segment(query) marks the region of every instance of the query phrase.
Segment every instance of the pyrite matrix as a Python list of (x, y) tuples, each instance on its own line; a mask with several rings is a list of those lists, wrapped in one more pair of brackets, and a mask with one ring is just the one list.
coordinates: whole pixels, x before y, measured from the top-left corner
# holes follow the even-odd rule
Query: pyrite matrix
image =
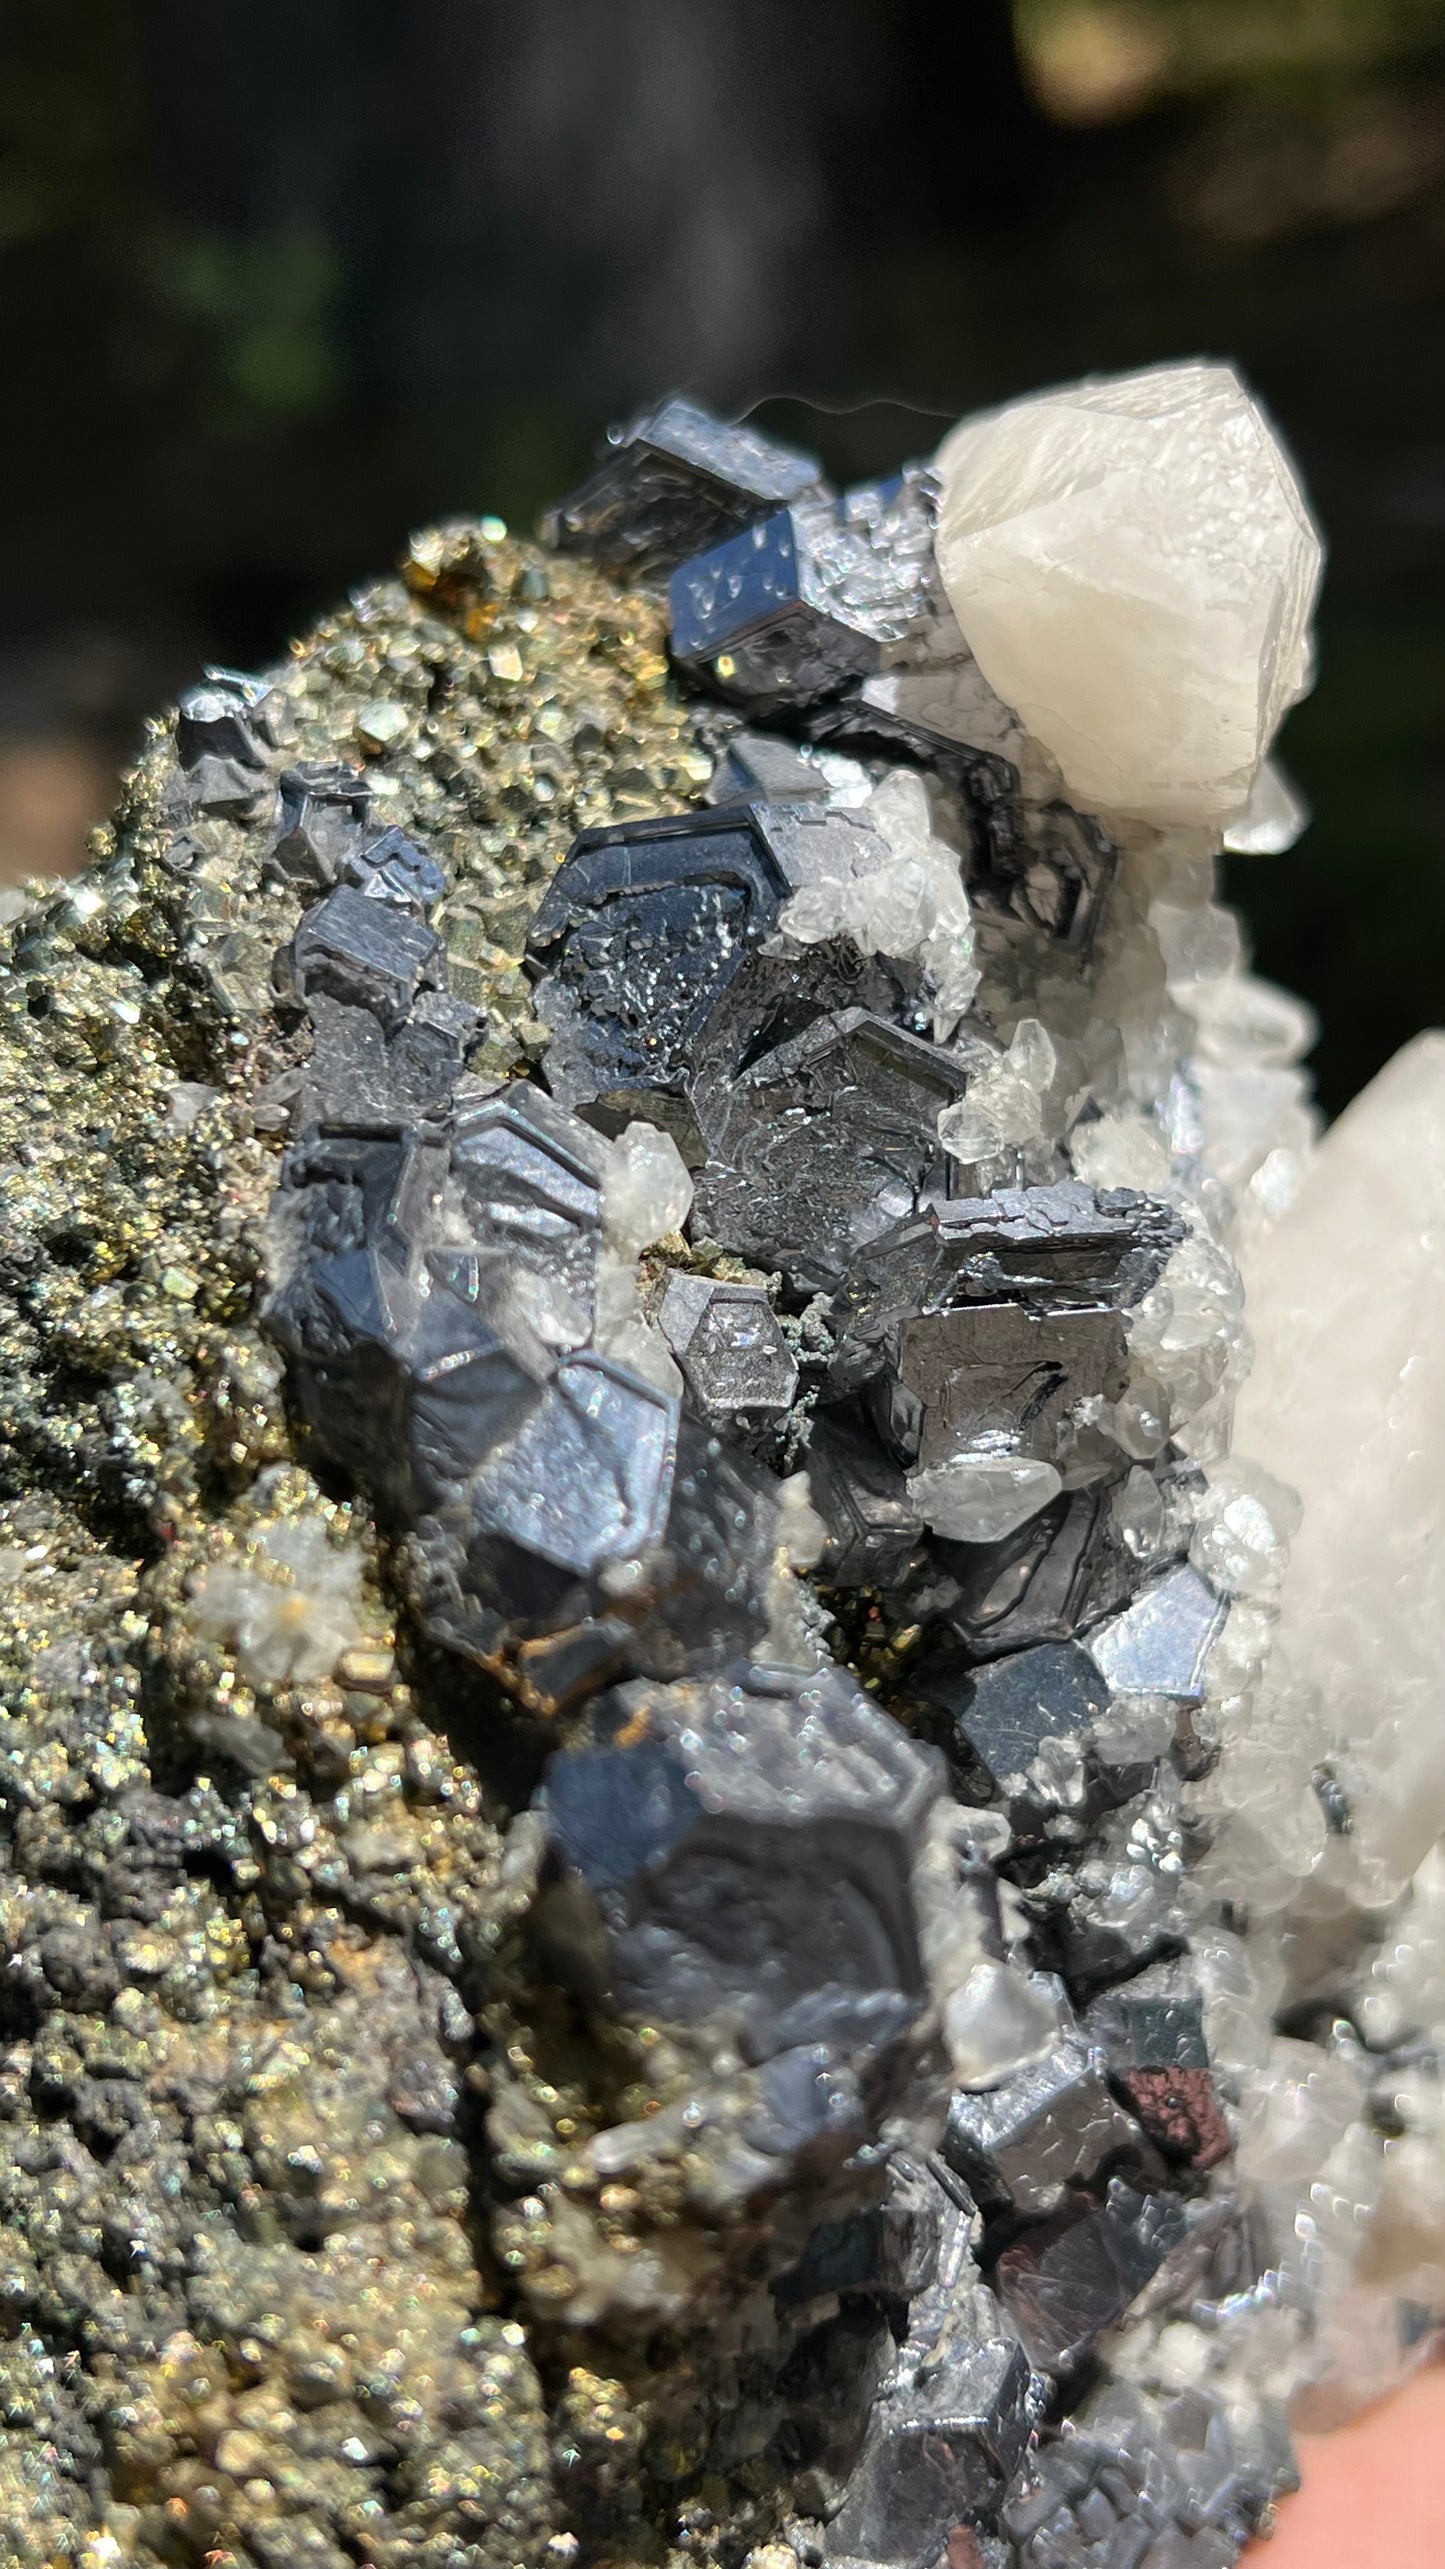
[(1445, 1596), (1438, 1495), (1415, 1468), (1441, 1401), (1429, 1316), (1445, 1210), (1445, 1061), (1427, 1041), (1318, 1144), (1302, 1007), (1251, 976), (1214, 884), (1218, 851), (1287, 845), (1301, 815), (1267, 749), (1307, 670), (1319, 542), (1271, 427), (1227, 367), (1197, 365), (1073, 388), (959, 426), (933, 462), (840, 496), (814, 461), (675, 398), (625, 428), (532, 545), (489, 518), (442, 527), (260, 677), (212, 669), (152, 735), (84, 878), (9, 897), (0, 1025), (0, 1573), (7, 1591), (0, 1855), (0, 2554), (19, 2569), (1226, 2569), (1293, 2479), (1286, 2411), (1320, 2420), (1395, 2378), (1445, 2319), (1445, 1753), (1437, 1682)]

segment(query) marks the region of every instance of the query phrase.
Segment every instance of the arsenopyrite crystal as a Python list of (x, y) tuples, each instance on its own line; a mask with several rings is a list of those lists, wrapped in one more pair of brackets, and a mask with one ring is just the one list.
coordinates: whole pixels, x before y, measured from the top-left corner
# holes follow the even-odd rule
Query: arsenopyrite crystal
[(280, 775), (279, 828), (264, 861), (266, 869), (306, 894), (330, 888), (365, 834), (372, 803), (372, 787), (362, 771), (344, 762), (321, 761), (288, 768)]
[(1068, 2187), (1085, 2182), (1106, 2162), (1131, 2154), (1139, 2129), (1108, 2092), (1103, 2056), (1078, 2036), (1068, 2035), (1049, 2056), (988, 2092), (955, 2094), (941, 2146), (948, 2160), (986, 2216), (1007, 2212), (1030, 2217), (1054, 2212)]
[(265, 681), (227, 669), (211, 668), (202, 685), (188, 689), (179, 702), (176, 724), (176, 754), (187, 780), (189, 799), (202, 811), (237, 816), (249, 813), (266, 790), (273, 753), (279, 744), (280, 694)]
[(609, 434), (607, 452), (592, 477), (553, 513), (552, 532), (559, 549), (591, 554), (620, 576), (653, 577), (723, 534), (818, 488), (822, 479), (817, 460), (745, 427), (723, 424), (697, 404), (677, 395)]
[(1445, 2323), (1445, 1938), (1432, 1357), (1440, 1066), (1427, 1043), (1315, 1153), (1306, 1010), (1247, 974), (1238, 925), (1213, 899), (1217, 820), (1260, 850), (1295, 826), (1259, 754), (1303, 671), (1314, 540), (1278, 450), (1226, 369), (1172, 368), (966, 423), (933, 467), (834, 496), (811, 462), (677, 400), (634, 422), (534, 548), (488, 519), (435, 529), (274, 673), (210, 672), (146, 749), (105, 867), (16, 919), (0, 972), (0, 1421), (5, 1747), (0, 1900), (12, 2013), (0, 2068), (6, 2307), (0, 2547), (56, 2561), (558, 2565), (708, 2554), (765, 2569), (1226, 2569), (1292, 2478), (1281, 2398), (1329, 2416), (1398, 2375)]

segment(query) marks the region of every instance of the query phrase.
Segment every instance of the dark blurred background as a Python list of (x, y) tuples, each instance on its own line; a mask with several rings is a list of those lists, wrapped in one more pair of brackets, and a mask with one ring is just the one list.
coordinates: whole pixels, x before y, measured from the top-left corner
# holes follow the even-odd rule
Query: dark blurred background
[(1306, 991), (1326, 1018), (1318, 1075), (1332, 1111), (1418, 1026), (1445, 1018), (1445, 0), (769, 0), (0, 0), (0, 874), (73, 865), (142, 718), (209, 659), (254, 664), (432, 514), (487, 507), (522, 523), (578, 476), (606, 419), (675, 384), (817, 447), (841, 476), (927, 451), (955, 414), (1050, 380), (1198, 352), (1234, 355), (1268, 401), (1299, 456), (1331, 545), (1318, 695), (1290, 721), (1285, 755), (1319, 815), (1295, 854), (1230, 868), (1265, 971)]

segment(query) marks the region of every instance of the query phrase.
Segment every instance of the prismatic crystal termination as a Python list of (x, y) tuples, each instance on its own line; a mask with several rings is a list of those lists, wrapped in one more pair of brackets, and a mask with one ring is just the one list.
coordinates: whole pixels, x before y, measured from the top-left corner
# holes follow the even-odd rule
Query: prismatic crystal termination
[(531, 546), (490, 518), (441, 527), (262, 677), (212, 669), (153, 735), (86, 878), (13, 897), (0, 999), (5, 1767), (0, 1822), (1, 2553), (76, 2569), (585, 2569), (1227, 2569), (1293, 2480), (1288, 2418), (1342, 2415), (1426, 2351), (1445, 2319), (1445, 1751), (1432, 1307), (1445, 1195), (1445, 1066), (1426, 1042), (1321, 1145), (1302, 1072), (1308, 1012), (1249, 974), (1215, 859), (1287, 845), (1303, 814), (1267, 751), (1307, 674), (1319, 541), (1270, 423), (1226, 366), (1091, 382), (961, 424), (932, 461), (839, 495), (815, 461), (676, 398), (626, 426)]

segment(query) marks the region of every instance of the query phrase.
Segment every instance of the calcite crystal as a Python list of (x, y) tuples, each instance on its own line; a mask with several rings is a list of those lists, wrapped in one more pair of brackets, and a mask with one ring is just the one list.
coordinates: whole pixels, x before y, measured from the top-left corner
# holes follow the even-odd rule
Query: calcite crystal
[(1285, 459), (1228, 370), (1192, 368), (1052, 396), (958, 431), (938, 462), (838, 495), (810, 459), (675, 399), (631, 423), (533, 546), (487, 518), (434, 530), (270, 672), (211, 670), (152, 735), (86, 878), (16, 903), (0, 977), (0, 1576), (7, 1586), (0, 1810), (0, 2553), (23, 2569), (555, 2569), (635, 2560), (728, 2569), (1226, 2569), (1292, 2480), (1287, 2413), (1336, 2414), (1414, 2361), (1445, 2319), (1445, 1892), (1430, 1314), (1440, 1235), (1440, 1042), (1409, 1056), (1317, 1151), (1301, 1007), (1251, 977), (1213, 871), (1225, 814), (1259, 847), (1295, 825), (1258, 759), (1305, 666), (1314, 544)]
[(1219, 823), (1242, 809), (1282, 715), (1309, 683), (1309, 618), (1320, 569), (1320, 544), (1290, 465), (1259, 406), (1229, 367), (1196, 364), (1090, 381), (959, 424), (940, 450), (939, 566), (950, 601), (986, 679), (1058, 763), (1070, 792), (1086, 803), (1164, 823)]
[(1315, 1726), (1320, 1760), (1333, 1760), (1354, 1817), (1348, 1832), (1337, 1831), (1323, 1868), (1337, 1894), (1362, 1907), (1396, 1900), (1445, 1828), (1445, 1503), (1440, 1462), (1445, 1424), (1445, 1358), (1438, 1322), (1445, 1255), (1445, 1037), (1424, 1035), (1398, 1055), (1325, 1137), (1286, 1213), (1253, 1247), (1245, 1271), (1257, 1355), (1238, 1410), (1240, 1442), (1301, 1496), (1303, 1512), (1280, 1597), (1280, 1655), (1290, 1668), (1298, 1721)]

